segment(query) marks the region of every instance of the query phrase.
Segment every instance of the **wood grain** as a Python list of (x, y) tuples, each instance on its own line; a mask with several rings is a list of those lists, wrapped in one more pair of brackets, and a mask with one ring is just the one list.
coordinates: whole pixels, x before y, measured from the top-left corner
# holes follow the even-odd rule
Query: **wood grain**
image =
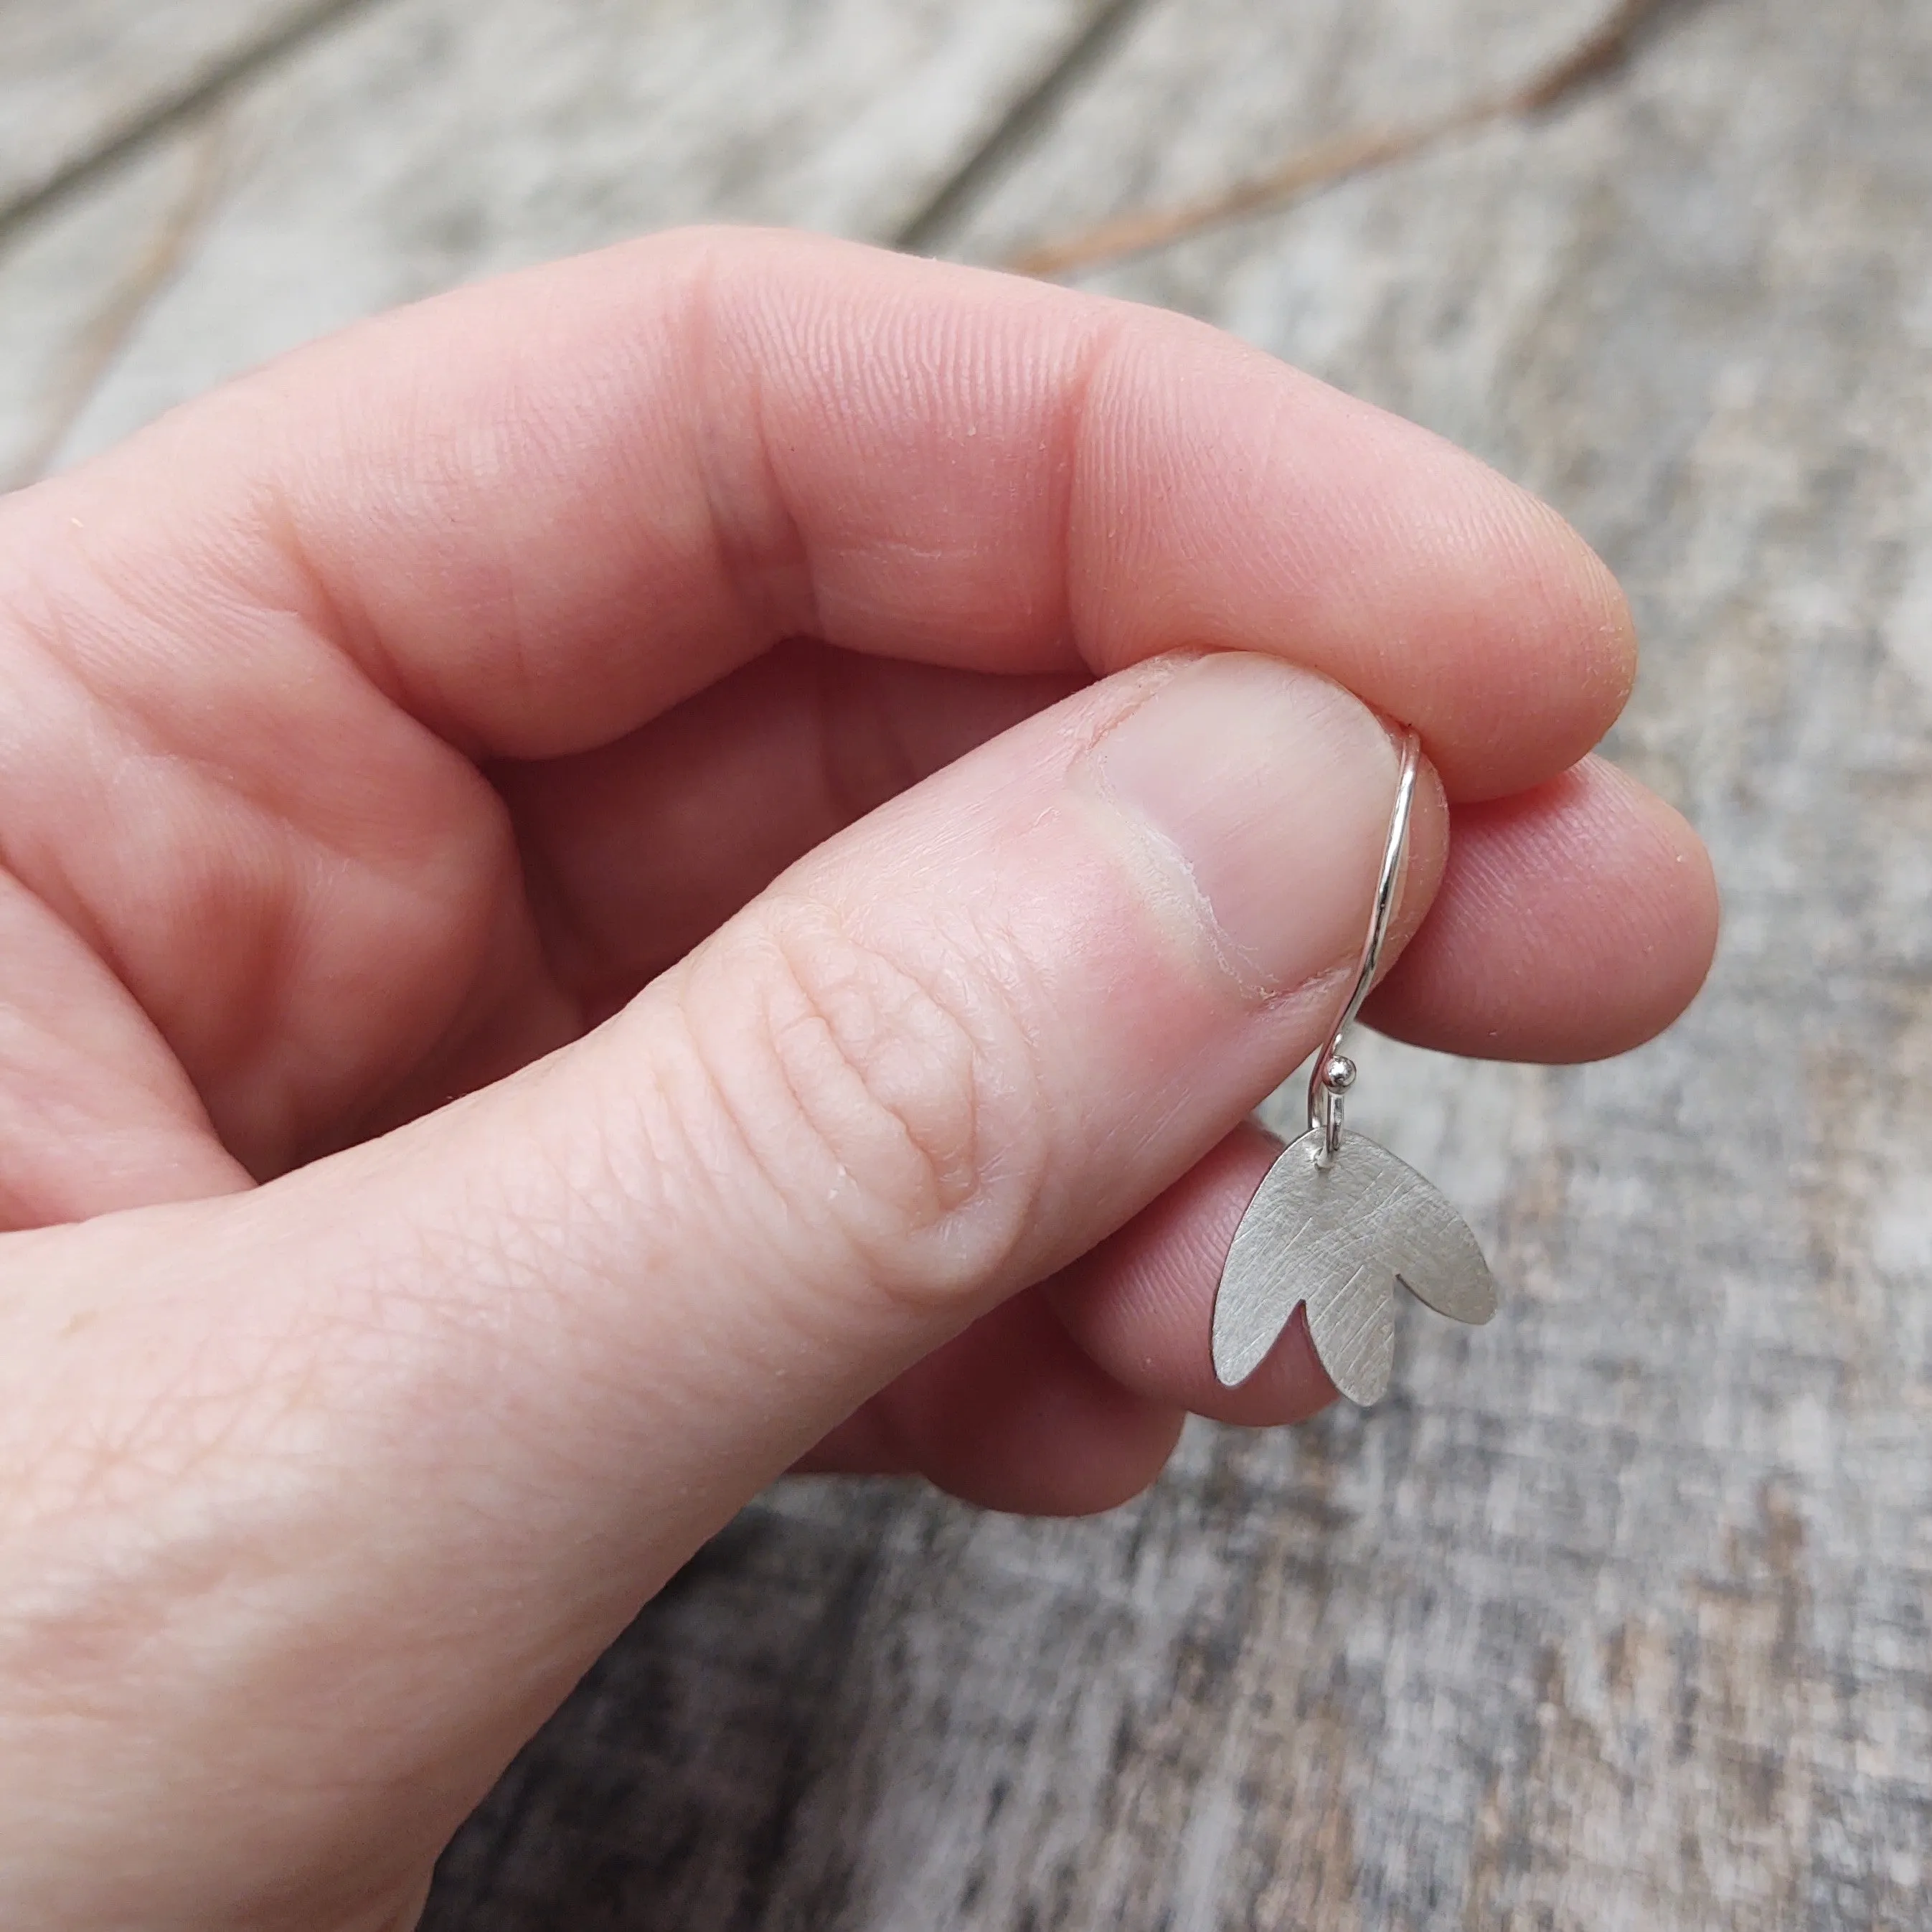
[(190, 106), (206, 105), (231, 75), (253, 69), (266, 56), (334, 22), (364, 0), (150, 0), (139, 6), (120, 0), (0, 0), (0, 226), (67, 183), (85, 177), (102, 155), (124, 150)]
[(1613, 74), (1631, 58), (1674, 0), (1612, 0), (1578, 37), (1530, 70), (1440, 106), (1385, 123), (1358, 124), (1328, 136), (1190, 202), (1135, 208), (1090, 228), (1027, 247), (1010, 264), (1021, 272), (1046, 277), (1079, 272), (1165, 247), (1226, 222), (1287, 206), (1304, 195), (1357, 175), (1409, 161), (1437, 145), (1468, 135), (1492, 122), (1550, 112), (1565, 104), (1571, 94)]
[[(907, 1485), (792, 1484), (755, 1504), (654, 1604), (514, 1767), (446, 1858), (428, 1923), (438, 1932), (1316, 1928), (1790, 1932), (1922, 1924), (1932, 1838), (1932, 15), (1916, 0), (1682, 0), (1626, 65), (1558, 105), (1093, 278), (1094, 286), (1190, 310), (1471, 445), (1557, 502), (1601, 547), (1633, 591), (1648, 652), (1616, 754), (1688, 810), (1714, 844), (1729, 898), (1725, 948), (1706, 998), (1664, 1042), (1618, 1063), (1574, 1072), (1468, 1064), (1367, 1042), (1351, 1118), (1439, 1184), (1484, 1235), (1505, 1301), (1488, 1330), (1405, 1319), (1389, 1400), (1277, 1437), (1193, 1429), (1167, 1479), (1130, 1509), (1076, 1525), (979, 1516)], [(885, 236), (915, 218), (1094, 15), (1075, 7), (575, 4), (568, 35), (538, 6), (386, 0), (231, 102), (232, 187), (62, 447), (70, 457), (245, 360), (377, 304), (660, 219), (755, 214)], [(1396, 122), (1533, 71), (1596, 16), (1591, 0), (1148, 0), (1074, 86), (977, 171), (926, 240), (982, 260), (1134, 206), (1207, 195), (1346, 126)], [(188, 158), (160, 146), (0, 260), (0, 342), (57, 328), (100, 245), (165, 216)]]
[[(966, 10), (943, 0), (826, 0), (811, 8), (753, 0), (376, 0), (344, 12), (334, 29), (257, 71), (209, 110), (225, 122), (226, 181), (177, 272), (158, 285), (76, 408), (48, 410), (71, 386), (75, 315), (100, 316), (124, 303), (129, 274), (179, 206), (178, 178), (206, 120), (187, 122), (0, 242), (0, 338), (22, 373), (11, 410), (0, 377), (0, 478), (94, 451), (174, 403), (284, 348), (381, 308), (491, 272), (692, 218), (784, 223), (884, 238), (911, 222), (1096, 12), (1102, 0), (992, 0)], [(128, 211), (114, 247), (99, 232), (108, 206)], [(121, 84), (116, 64), (98, 82), (111, 94)]]

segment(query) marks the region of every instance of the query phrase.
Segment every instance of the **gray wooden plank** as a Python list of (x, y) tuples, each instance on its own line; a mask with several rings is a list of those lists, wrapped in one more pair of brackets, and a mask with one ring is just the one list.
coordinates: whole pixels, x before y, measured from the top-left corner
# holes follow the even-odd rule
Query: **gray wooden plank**
[(362, 0), (0, 0), (0, 218), (86, 165), (91, 156), (122, 143), (175, 106), (196, 98), (226, 74), (309, 29), (321, 26)]
[(56, 8), (38, 0), (0, 0), (0, 489), (42, 468), (70, 417), (112, 360), (121, 339), (185, 249), (207, 196), (209, 130), (218, 122), (224, 90), (370, 0), (76, 0)]
[[(1932, 1826), (1932, 20), (1911, 0), (1718, 0), (1676, 10), (1626, 71), (1537, 119), (1496, 127), (1310, 201), (1090, 279), (1193, 310), (1460, 438), (1554, 497), (1604, 548), (1632, 589), (1650, 647), (1618, 754), (1688, 808), (1713, 843), (1730, 897), (1724, 951), (1706, 998), (1665, 1041), (1618, 1063), (1577, 1071), (1473, 1066), (1384, 1045), (1369, 1048), (1354, 1114), (1471, 1208), (1510, 1300), (1490, 1330), (1409, 1323), (1390, 1402), (1274, 1438), (1196, 1430), (1160, 1489), (1114, 1517), (1070, 1526), (984, 1519), (919, 1494), (801, 1486), (767, 1498), (644, 1618), (530, 1752), (446, 1861), (432, 1926), (796, 1928), (1902, 1928), (1920, 1924)], [(1148, 104), (1210, 15), (1176, 0), (956, 230), (954, 247), (985, 257), (1141, 196), (1192, 191), (1397, 96), (1343, 44), (1266, 142), (1262, 54), (1285, 28), (1274, 10), (1228, 6), (1166, 110)], [(1544, 17), (1499, 7), (1484, 59), (1516, 60)], [(1438, 10), (1418, 2), (1375, 17), (1425, 38)]]
[[(1102, 0), (991, 0), (968, 10), (940, 0), (831, 0), (808, 8), (754, 0), (387, 0), (358, 11), (236, 92), (224, 108), (228, 160), (224, 189), (178, 274), (161, 286), (51, 460), (67, 460), (116, 439), (167, 406), (278, 350), (375, 310), (490, 272), (692, 218), (778, 222), (884, 238), (904, 225), (1100, 8)], [(42, 428), (0, 418), (0, 471), (17, 467)], [(16, 292), (0, 262), (0, 309), (50, 314), (38, 285)], [(85, 223), (94, 200), (122, 190), (109, 182), (47, 226)], [(94, 302), (108, 302), (118, 284), (94, 271)], [(151, 172), (172, 164), (160, 153), (130, 164)]]
[(1010, 156), (1004, 176), (950, 232), (933, 238), (946, 253), (996, 264), (1029, 247), (1145, 207), (1189, 204), (1265, 171), (1278, 161), (1351, 133), (1429, 123), (1463, 103), (1485, 98), (1545, 68), (1604, 17), (1606, 0), (1310, 0), (1285, 8), (1243, 0), (1165, 0), (1142, 8), (1103, 76), (1071, 103), (1048, 138)]
[(220, 160), (206, 129), (175, 130), (132, 163), (116, 169), (58, 214), (26, 220), (0, 238), (0, 490), (29, 479), (43, 469), (112, 359), (143, 298), (159, 284), (198, 212), (206, 206), (208, 166)]

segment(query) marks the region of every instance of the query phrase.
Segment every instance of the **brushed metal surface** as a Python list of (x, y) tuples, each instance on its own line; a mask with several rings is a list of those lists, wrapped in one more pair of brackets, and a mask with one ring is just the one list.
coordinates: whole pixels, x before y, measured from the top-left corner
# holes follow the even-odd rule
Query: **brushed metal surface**
[(1288, 1147), (1266, 1174), (1236, 1231), (1218, 1287), (1212, 1322), (1212, 1357), (1218, 1378), (1231, 1387), (1246, 1379), (1260, 1365), (1300, 1306), (1306, 1304), (1310, 1335), (1323, 1366), (1341, 1393), (1360, 1406), (1372, 1405), (1386, 1391), (1393, 1364), (1396, 1281), (1438, 1312), (1468, 1324), (1486, 1323), (1497, 1306), (1493, 1280), (1478, 1244), (1461, 1216), (1432, 1185), (1378, 1144), (1356, 1132), (1348, 1135), (1325, 1166), (1318, 1162), (1323, 1136), (1317, 1128)]

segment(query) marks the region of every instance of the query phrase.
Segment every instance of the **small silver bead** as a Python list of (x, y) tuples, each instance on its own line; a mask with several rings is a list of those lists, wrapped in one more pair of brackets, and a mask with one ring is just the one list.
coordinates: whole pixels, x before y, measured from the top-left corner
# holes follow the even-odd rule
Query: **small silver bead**
[(1323, 1082), (1331, 1091), (1339, 1094), (1346, 1093), (1354, 1084), (1358, 1076), (1358, 1069), (1354, 1062), (1346, 1055), (1337, 1054), (1330, 1059), (1324, 1069)]

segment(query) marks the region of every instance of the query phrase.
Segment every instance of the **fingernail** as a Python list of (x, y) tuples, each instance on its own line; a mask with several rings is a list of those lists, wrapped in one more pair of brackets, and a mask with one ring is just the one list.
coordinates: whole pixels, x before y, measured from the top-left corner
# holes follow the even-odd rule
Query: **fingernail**
[(1158, 884), (1154, 896), (1195, 922), (1210, 950), (1249, 993), (1268, 997), (1353, 962), (1365, 934), (1396, 786), (1400, 760), (1387, 730), (1370, 710), (1330, 680), (1252, 653), (1218, 653), (1187, 664), (1097, 742), (1089, 754), (1100, 790), (1137, 832)]

